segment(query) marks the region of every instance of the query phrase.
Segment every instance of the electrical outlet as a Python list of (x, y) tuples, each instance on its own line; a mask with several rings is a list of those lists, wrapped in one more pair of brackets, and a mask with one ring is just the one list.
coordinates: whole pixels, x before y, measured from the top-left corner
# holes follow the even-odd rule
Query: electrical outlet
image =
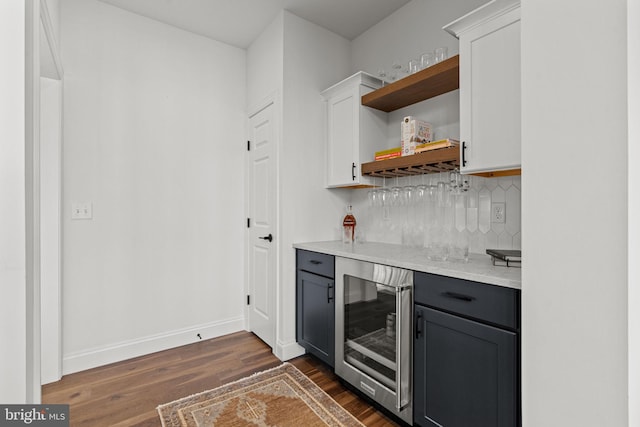
[(494, 223), (505, 223), (506, 211), (505, 203), (492, 203), (491, 208), (491, 222)]

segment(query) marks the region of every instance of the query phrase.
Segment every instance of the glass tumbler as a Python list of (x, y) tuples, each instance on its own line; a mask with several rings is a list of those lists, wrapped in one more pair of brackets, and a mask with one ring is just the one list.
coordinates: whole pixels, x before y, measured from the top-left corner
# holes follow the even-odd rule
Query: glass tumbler
[(428, 53), (424, 53), (421, 57), (421, 68), (424, 69), (434, 64), (435, 62), (435, 56), (434, 52), (426, 52)]
[(435, 56), (434, 60), (436, 64), (437, 63), (443, 61), (448, 58), (448, 48), (446, 47), (440, 47), (435, 49), (434, 54), (435, 52)]
[(421, 70), (421, 67), (420, 60), (416, 59), (411, 59), (408, 64), (409, 75), (417, 72)]

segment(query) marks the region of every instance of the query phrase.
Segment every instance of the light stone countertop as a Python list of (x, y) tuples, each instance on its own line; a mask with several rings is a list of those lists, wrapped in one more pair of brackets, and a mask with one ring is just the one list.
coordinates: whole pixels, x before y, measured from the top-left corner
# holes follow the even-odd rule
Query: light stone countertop
[(468, 262), (442, 261), (431, 261), (427, 259), (425, 249), (409, 247), (400, 245), (370, 242), (349, 244), (344, 244), (340, 241), (326, 241), (322, 242), (295, 243), (294, 248), (365, 261), (429, 273), (495, 285), (517, 289), (521, 289), (521, 268), (513, 267), (493, 266), (490, 255), (470, 253)]

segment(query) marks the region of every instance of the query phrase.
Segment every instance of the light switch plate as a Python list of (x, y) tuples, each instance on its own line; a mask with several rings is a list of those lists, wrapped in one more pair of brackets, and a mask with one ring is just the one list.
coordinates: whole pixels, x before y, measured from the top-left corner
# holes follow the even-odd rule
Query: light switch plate
[(92, 202), (72, 202), (72, 212), (71, 219), (92, 219)]
[(497, 203), (492, 203), (491, 208), (491, 223), (505, 223), (506, 211), (506, 206), (504, 202), (495, 202)]

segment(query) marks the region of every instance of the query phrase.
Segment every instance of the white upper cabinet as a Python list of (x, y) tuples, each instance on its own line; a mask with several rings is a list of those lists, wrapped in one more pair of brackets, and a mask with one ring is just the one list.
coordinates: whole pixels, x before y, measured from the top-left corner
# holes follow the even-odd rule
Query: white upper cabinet
[(460, 95), (461, 173), (477, 173), (503, 171), (521, 168), (521, 119), (520, 0), (494, 0), (444, 27), (444, 29), (460, 39)]
[(361, 96), (381, 87), (383, 81), (363, 72), (358, 72), (352, 76), (323, 91), (322, 95), (326, 103), (326, 187), (330, 188), (339, 187), (350, 187), (373, 184), (372, 178), (361, 175), (361, 164), (373, 160), (375, 152), (386, 148), (387, 114), (361, 105)]

